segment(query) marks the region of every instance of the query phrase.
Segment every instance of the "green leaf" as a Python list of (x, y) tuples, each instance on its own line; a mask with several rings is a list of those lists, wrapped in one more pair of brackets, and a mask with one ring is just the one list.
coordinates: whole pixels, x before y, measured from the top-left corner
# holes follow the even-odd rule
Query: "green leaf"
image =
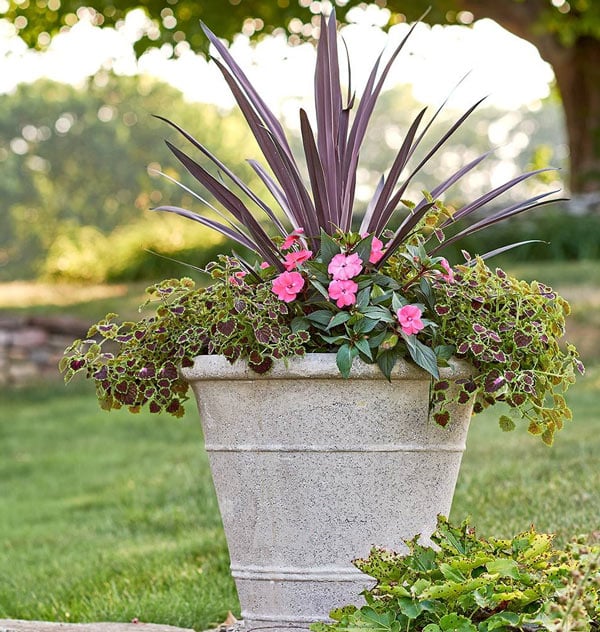
[(434, 303), (434, 297), (429, 281), (425, 278), (421, 278), (419, 286), (420, 291), (423, 296), (426, 300), (431, 307)]
[(344, 617), (354, 613), (359, 609), (353, 605), (348, 605), (341, 608), (337, 608), (330, 611), (329, 616), (332, 620), (339, 621)]
[(360, 310), (368, 306), (370, 297), (371, 290), (372, 289), (368, 286), (358, 292), (356, 300), (356, 308)]
[(291, 328), (293, 333), (297, 333), (299, 331), (307, 331), (310, 327), (310, 322), (307, 318), (299, 316), (294, 318), (291, 323)]
[(466, 578), (462, 572), (458, 569), (446, 563), (441, 563), (439, 566), (440, 570), (445, 578), (457, 582), (462, 582), (466, 580)]
[(329, 299), (329, 295), (327, 290), (326, 289), (323, 284), (315, 279), (311, 279), (310, 284), (323, 296), (328, 300)]
[(339, 312), (333, 316), (330, 320), (327, 326), (328, 330), (338, 325), (347, 322), (351, 318), (351, 314), (348, 312)]
[(349, 341), (349, 337), (340, 335), (328, 336), (320, 332), (318, 333), (319, 337), (329, 344), (338, 345), (344, 341)]
[(432, 623), (433, 624), (429, 624), (424, 627), (422, 632), (441, 632), (441, 628), (437, 625)]
[(317, 323), (324, 326), (328, 325), (331, 319), (331, 312), (328, 310), (317, 310), (311, 313), (305, 317), (312, 322)]
[(333, 257), (341, 252), (339, 244), (335, 241), (322, 229), (321, 230), (320, 238), (321, 242), (321, 246), (319, 254), (322, 263), (328, 265)]
[(418, 601), (408, 598), (401, 598), (396, 599), (400, 610), (407, 618), (411, 619), (415, 619), (422, 613), (423, 609), (421, 605)]
[(488, 618), (485, 622), (487, 631), (490, 632), (495, 629), (508, 627), (517, 627), (521, 621), (521, 616), (514, 612), (503, 611), (495, 614)]
[[(413, 552), (413, 566), (417, 569), (423, 571), (429, 571), (434, 569), (437, 564), (435, 551), (429, 547), (417, 546)], [(423, 586), (419, 586), (419, 590), (424, 590), (427, 586), (424, 584)]]
[(436, 355), (433, 350), (422, 343), (418, 340), (415, 334), (410, 335), (402, 334), (411, 357), (416, 364), (427, 371), (435, 378), (439, 378), (439, 372)]
[(371, 276), (363, 275), (359, 275), (361, 276), (355, 277), (352, 280), (356, 282), (358, 286), (358, 290), (361, 290), (367, 287), (371, 287), (373, 282), (373, 280)]
[(373, 306), (369, 306), (368, 308), (361, 311), (362, 314), (367, 317), (372, 319), (376, 319), (382, 322), (395, 322), (394, 317), (390, 313), (388, 309), (381, 307)]
[(371, 293), (371, 299), (373, 300), (381, 297), (386, 295), (387, 293), (378, 285), (376, 284), (372, 286)]
[(447, 599), (452, 600), (457, 598), (461, 595), (468, 593), (484, 586), (490, 580), (486, 578), (480, 578), (465, 582), (459, 583), (457, 582), (449, 581), (431, 586), (423, 592), (422, 597), (429, 599)]
[(380, 629), (389, 630), (394, 622), (395, 616), (393, 612), (387, 611), (380, 613), (376, 612), (372, 607), (365, 606), (359, 610), (364, 620), (372, 625), (368, 627)]
[(372, 275), (373, 282), (378, 285), (384, 288), (388, 288), (390, 290), (397, 290), (401, 287), (399, 283), (394, 279), (388, 276), (381, 274)]
[(354, 344), (355, 348), (357, 349), (371, 360), (374, 360), (367, 340), (365, 339), (357, 339)]
[(396, 348), (391, 350), (387, 350), (379, 353), (377, 357), (377, 363), (384, 376), (391, 382), (391, 372), (397, 361), (399, 356)]
[(497, 574), (501, 577), (509, 577), (515, 579), (520, 579), (520, 575), (517, 561), (513, 559), (497, 559), (487, 563), (486, 566), (489, 572), (493, 574)]
[[(426, 553), (426, 556), (418, 555), (422, 559), (417, 559), (417, 553), (416, 550), (413, 554), (415, 558), (411, 566), (420, 571), (434, 570), (435, 566), (435, 553), (432, 549), (420, 547), (422, 549), (421, 553)], [(419, 596), (431, 586), (431, 581), (425, 578), (421, 578), (414, 582), (410, 590), (416, 595)], [(431, 564), (427, 563), (430, 558)]]
[(377, 320), (365, 317), (360, 321), (357, 324), (354, 328), (355, 333), (368, 333), (372, 331), (380, 322)]
[(455, 345), (439, 345), (434, 348), (434, 352), (437, 358), (441, 360), (448, 360), (452, 357), (455, 352)]
[(327, 264), (311, 259), (304, 262), (303, 265), (307, 271), (311, 274), (315, 274), (320, 278), (324, 278), (326, 282), (330, 279), (327, 269)]
[[(369, 338), (369, 344), (371, 348), (375, 348), (379, 347), (388, 334), (387, 329), (375, 334)], [(369, 319), (364, 319), (367, 320)]]
[[(462, 522), (460, 526), (456, 527), (450, 524), (446, 519), (439, 516), (437, 531), (441, 537), (436, 540), (442, 549), (457, 552), (462, 555), (466, 555), (468, 549), (465, 542), (469, 526), (469, 522), (468, 518)], [(477, 561), (477, 566), (481, 563)]]
[(499, 425), (502, 431), (509, 432), (515, 429), (516, 425), (514, 421), (509, 417), (505, 415), (501, 415), (499, 419)]
[(336, 357), (336, 364), (341, 374), (344, 378), (348, 378), (351, 370), (353, 360), (358, 352), (347, 343), (344, 343), (338, 350)]
[(399, 309), (400, 309), (407, 304), (407, 300), (402, 297), (395, 292), (393, 292), (392, 295), (392, 310), (395, 315)]
[(475, 626), (468, 618), (458, 615), (455, 613), (451, 613), (442, 617), (439, 622), (440, 627), (443, 632), (477, 632), (477, 628)]
[(368, 264), (371, 253), (372, 242), (373, 240), (373, 235), (370, 235), (360, 241), (355, 248), (354, 251), (360, 258), (364, 265)]

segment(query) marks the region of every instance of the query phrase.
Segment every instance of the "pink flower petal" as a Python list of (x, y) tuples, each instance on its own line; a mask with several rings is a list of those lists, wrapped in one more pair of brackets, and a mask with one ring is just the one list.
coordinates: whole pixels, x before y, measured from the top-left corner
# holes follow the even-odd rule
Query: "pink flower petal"
[(334, 280), (347, 280), (359, 274), (362, 270), (362, 261), (356, 253), (347, 256), (343, 254), (336, 254), (331, 260), (328, 266), (328, 272), (333, 276)]
[(421, 319), (422, 313), (421, 309), (414, 305), (405, 305), (397, 311), (397, 318), (401, 326), (403, 332), (407, 335), (416, 334), (424, 328), (424, 325)]
[(312, 251), (303, 249), (299, 251), (293, 251), (287, 254), (284, 259), (284, 266), (286, 270), (290, 271), (294, 269), (299, 265), (310, 258), (313, 254)]
[(283, 272), (274, 279), (272, 283), (272, 291), (277, 295), (279, 299), (285, 302), (289, 302), (293, 301), (304, 286), (305, 282), (301, 274), (297, 272)]

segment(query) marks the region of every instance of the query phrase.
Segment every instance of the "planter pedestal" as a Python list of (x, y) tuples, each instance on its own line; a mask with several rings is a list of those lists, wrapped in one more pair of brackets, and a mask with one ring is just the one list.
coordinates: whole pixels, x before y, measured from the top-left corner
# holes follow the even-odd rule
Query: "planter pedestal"
[[(193, 367), (182, 370), (196, 396), (240, 602), (246, 629), (267, 627), (274, 631), (307, 626), (312, 622), (327, 619), (331, 608), (360, 600), (360, 593), (370, 580), (354, 568), (350, 560), (367, 555), (372, 545), (401, 550), (404, 540), (420, 533), (427, 537), (434, 531), (438, 513), (449, 514), (472, 408), (464, 405), (451, 410), (451, 423), (444, 429), (428, 419), (430, 379), (427, 373), (408, 363), (396, 365), (390, 384), (375, 366), (355, 361), (349, 380), (340, 377), (333, 354), (308, 354), (303, 358), (277, 363), (267, 375), (257, 375), (241, 362), (231, 365), (221, 356), (197, 357)], [(470, 374), (470, 366), (454, 361), (451, 368), (441, 370), (446, 379)]]

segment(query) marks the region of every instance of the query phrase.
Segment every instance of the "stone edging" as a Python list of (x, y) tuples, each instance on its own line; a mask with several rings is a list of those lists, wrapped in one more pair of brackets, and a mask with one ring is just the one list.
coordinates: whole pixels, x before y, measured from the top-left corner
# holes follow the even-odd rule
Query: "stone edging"
[(88, 623), (68, 623), (37, 621), (16, 620), (0, 619), (0, 632), (195, 632), (188, 628), (182, 628), (168, 625), (145, 623), (128, 623), (110, 622)]
[(29, 382), (53, 376), (59, 379), (58, 363), (62, 357), (64, 350), (76, 338), (84, 337), (90, 325), (80, 320), (66, 316), (51, 316), (9, 317), (0, 315), (0, 387), (4, 385), (22, 385)]

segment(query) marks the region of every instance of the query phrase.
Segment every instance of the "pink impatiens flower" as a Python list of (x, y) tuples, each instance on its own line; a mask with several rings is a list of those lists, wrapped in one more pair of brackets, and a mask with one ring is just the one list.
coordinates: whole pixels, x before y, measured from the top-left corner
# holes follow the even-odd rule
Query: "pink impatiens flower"
[(402, 332), (408, 335), (416, 334), (424, 328), (424, 325), (421, 319), (422, 314), (422, 310), (415, 305), (405, 305), (397, 311), (397, 318), (402, 328)]
[(376, 237), (373, 237), (371, 247), (371, 251), (369, 261), (371, 264), (375, 264), (380, 261), (383, 256), (383, 251), (382, 253), (383, 246), (383, 242)]
[(285, 271), (278, 276), (272, 281), (272, 291), (277, 295), (279, 299), (287, 303), (293, 301), (304, 286), (305, 282), (301, 274), (297, 272), (289, 272)]
[(362, 270), (362, 261), (356, 253), (347, 256), (343, 254), (336, 254), (331, 260), (328, 266), (328, 272), (332, 275), (334, 280), (347, 280), (359, 274)]
[(281, 247), (282, 250), (286, 250), (292, 247), (304, 232), (304, 228), (298, 228), (286, 237)]
[(261, 262), (259, 267), (262, 269), (265, 269), (271, 266), (270, 265), (268, 262), (264, 261), (262, 262)]
[(303, 250), (289, 252), (284, 259), (284, 266), (288, 272), (294, 269), (299, 265), (310, 258), (313, 254), (311, 250), (301, 249)]
[(441, 258), (440, 265), (445, 269), (447, 274), (441, 273), (441, 277), (445, 280), (450, 283), (454, 283), (454, 273), (449, 263), (445, 258)]
[(353, 305), (356, 301), (356, 292), (358, 288), (358, 284), (351, 280), (333, 279), (329, 285), (328, 290), (329, 296), (336, 301), (336, 305), (340, 308), (346, 306)]
[[(383, 251), (382, 253), (383, 246), (383, 242), (374, 236), (371, 243), (371, 250), (369, 258), (369, 263), (374, 264), (380, 261), (383, 256)], [(361, 238), (365, 239), (369, 233), (365, 232), (361, 234)]]

